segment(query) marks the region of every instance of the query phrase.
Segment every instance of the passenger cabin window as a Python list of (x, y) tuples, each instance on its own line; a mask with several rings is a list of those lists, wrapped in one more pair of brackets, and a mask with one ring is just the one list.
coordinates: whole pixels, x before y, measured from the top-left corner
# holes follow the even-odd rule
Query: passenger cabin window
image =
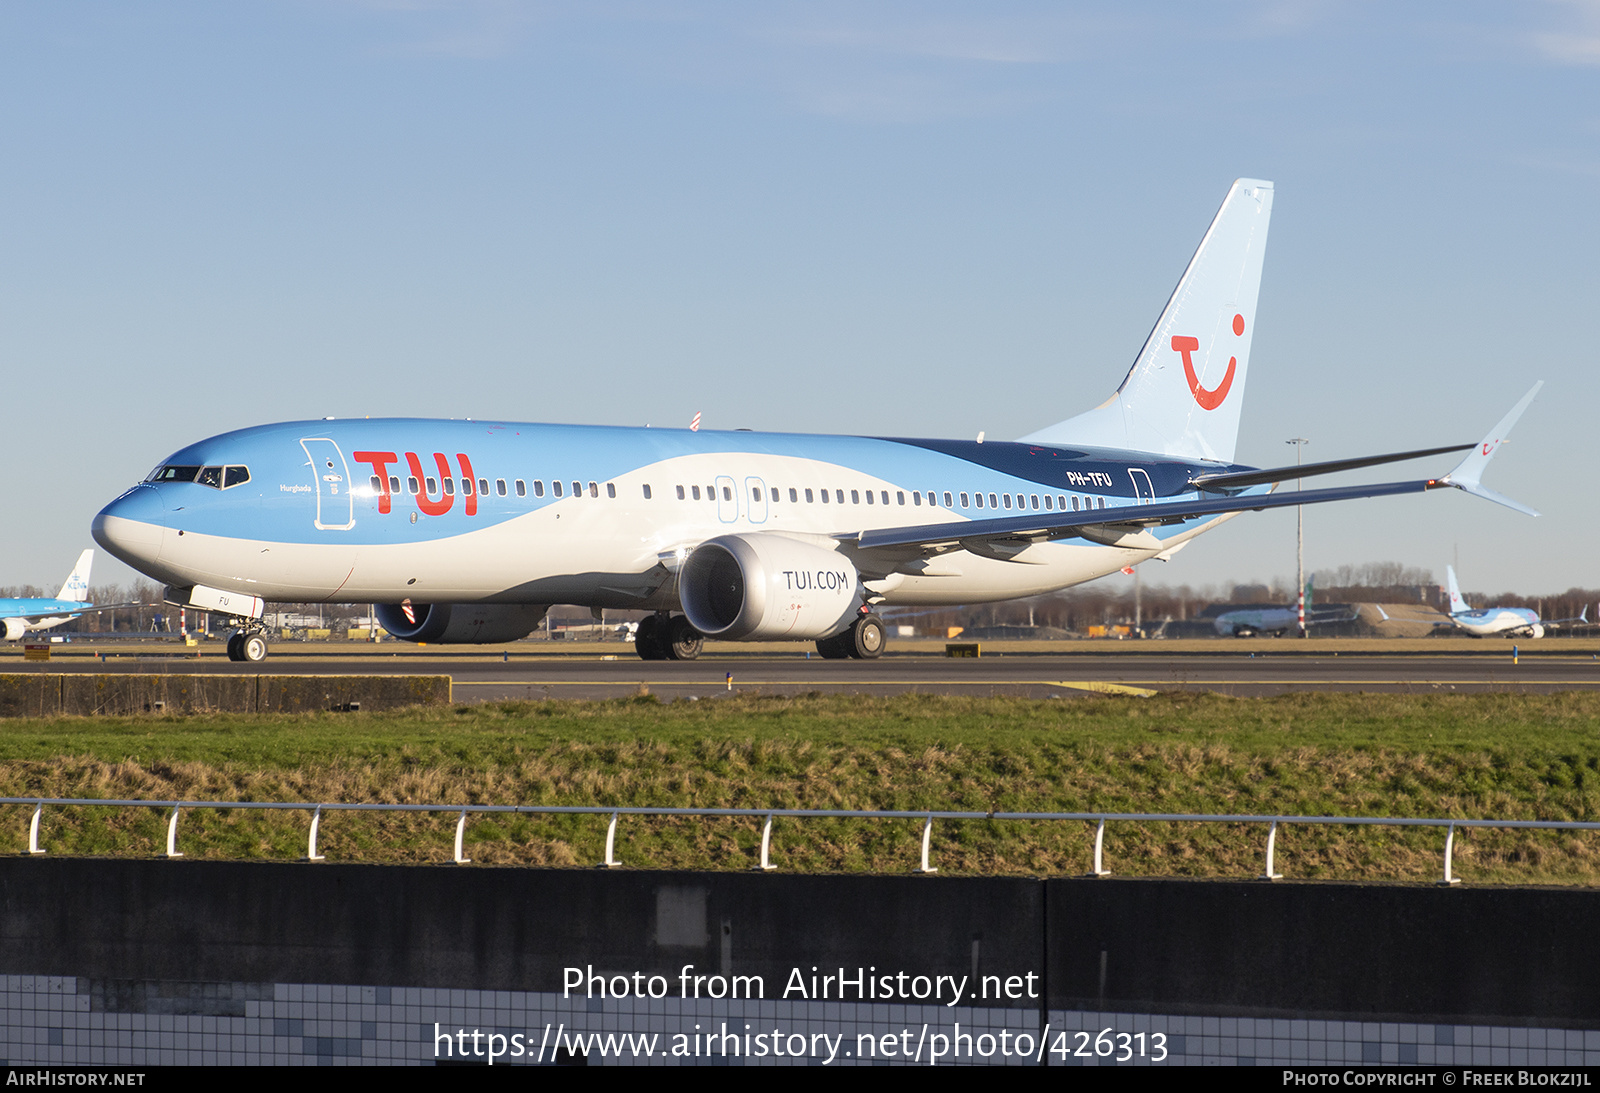
[(851, 504), (860, 504), (859, 494), (857, 490), (850, 490), (851, 498)]
[(614, 483), (608, 483), (606, 486), (607, 497), (614, 499), (616, 496), (616, 489)]
[(583, 492), (582, 487), (582, 483), (579, 481), (572, 481), (572, 496), (577, 497), (581, 496)]
[(821, 502), (825, 504), (829, 503), (830, 499), (830, 495), (828, 490), (824, 489), (820, 491), (821, 498)]
[(991, 493), (988, 495), (990, 508), (994, 508), (998, 507), (995, 493)]
[(897, 504), (904, 506), (905, 502), (905, 495), (903, 491), (896, 491)]
[(497, 495), (503, 497), (507, 495), (507, 482), (503, 479), (497, 479), (495, 482), (496, 491)]
[(401, 492), (400, 481), (396, 475), (389, 478), (389, 492), (392, 494), (398, 494)]
[[(952, 507), (952, 496), (951, 492), (947, 491), (943, 494), (944, 500), (944, 506), (947, 508)], [(964, 507), (966, 504), (966, 497), (963, 493), (961, 502)], [(930, 504), (932, 496), (930, 493)]]
[[(478, 481), (478, 493), (483, 496), (488, 496), (490, 492), (489, 480), (481, 477)], [(505, 493), (504, 480), (500, 480), (500, 488), (499, 492), (502, 497)]]
[(889, 495), (887, 489), (882, 491), (880, 491), (881, 503), (885, 505), (889, 505)]
[[(975, 507), (982, 509), (984, 506), (984, 501), (983, 494), (979, 493), (974, 495), (975, 497), (976, 503)], [(963, 500), (965, 503), (965, 496), (963, 496)]]
[(723, 489), (723, 498), (730, 501), (733, 499), (732, 494), (732, 488), (725, 486)]
[(869, 490), (866, 493), (866, 501), (869, 505), (874, 503), (874, 498), (873, 491)]
[(700, 486), (696, 485), (691, 487), (692, 493), (692, 499), (698, 501), (702, 499)]
[(376, 475), (370, 476), (370, 488), (375, 495), (383, 492), (381, 478)]
[[(443, 481), (445, 495), (454, 496), (455, 492), (455, 480), (452, 478), (446, 478)], [(432, 492), (432, 481), (430, 478), (430, 492)]]
[(437, 481), (430, 476), (425, 480), (427, 494), (432, 495), (438, 492)]
[(760, 487), (752, 487), (752, 499), (757, 502), (762, 501), (762, 492)]
[(461, 483), (463, 496), (472, 496), (474, 493), (474, 484), (472, 479), (468, 478), (462, 478)]
[(960, 505), (964, 508), (969, 507), (969, 495), (963, 491), (960, 495)]
[(650, 484), (644, 484), (642, 485), (644, 499), (649, 500), (653, 497)]
[(1051, 495), (1044, 495), (1044, 508), (1048, 511), (1052, 510), (1052, 499)]
[(838, 488), (835, 492), (835, 498), (837, 503), (842, 504), (844, 503), (844, 491)]
[(599, 493), (598, 484), (591, 480), (588, 485), (589, 494), (591, 498), (599, 498)]
[(807, 487), (804, 491), (804, 496), (806, 503), (814, 503), (813, 489)]
[(552, 495), (558, 498), (564, 496), (562, 483), (558, 480), (552, 480)]
[[(921, 495), (919, 491), (913, 491), (912, 494), (913, 506), (920, 506), (922, 502), (921, 499)], [(930, 499), (931, 501), (931, 494)]]
[(409, 494), (414, 495), (418, 494), (418, 481), (416, 477), (412, 476), (408, 476), (407, 481), (407, 489)]
[(789, 499), (792, 504), (798, 502), (798, 494), (797, 489), (791, 487), (789, 490)]
[(686, 494), (685, 487), (679, 484), (676, 488), (676, 494), (678, 500), (686, 500)]

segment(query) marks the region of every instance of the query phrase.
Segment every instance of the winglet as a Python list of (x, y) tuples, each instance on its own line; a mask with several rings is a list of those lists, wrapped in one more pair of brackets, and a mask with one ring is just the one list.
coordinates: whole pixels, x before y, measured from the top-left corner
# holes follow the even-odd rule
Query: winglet
[(1501, 444), (1508, 438), (1512, 427), (1531, 403), (1544, 384), (1539, 380), (1458, 466), (1440, 480), (1440, 484), (1453, 486), (1471, 494), (1506, 506), (1532, 516), (1539, 516), (1538, 511), (1504, 496), (1481, 485), (1481, 475)]

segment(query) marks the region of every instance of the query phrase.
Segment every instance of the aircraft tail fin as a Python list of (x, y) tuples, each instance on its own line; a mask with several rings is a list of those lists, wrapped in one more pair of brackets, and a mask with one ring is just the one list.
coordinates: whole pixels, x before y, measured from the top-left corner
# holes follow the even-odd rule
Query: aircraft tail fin
[(1127, 376), (1114, 395), (1101, 406), (1021, 438), (1023, 442), (1128, 449), (1155, 454), (1233, 462), (1274, 190), (1271, 181), (1241, 179), (1235, 181)]
[(74, 568), (63, 585), (57, 598), (61, 600), (87, 601), (90, 575), (94, 551), (91, 547), (82, 552)]
[(1447, 576), (1450, 613), (1452, 614), (1468, 611), (1469, 607), (1460, 593), (1456, 575), (1453, 566), (1447, 566)]

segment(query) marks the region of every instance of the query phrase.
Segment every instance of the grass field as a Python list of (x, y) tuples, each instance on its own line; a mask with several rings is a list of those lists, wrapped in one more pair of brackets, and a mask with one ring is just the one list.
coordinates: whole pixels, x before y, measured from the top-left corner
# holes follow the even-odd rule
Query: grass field
[[(1600, 820), (1600, 694), (1562, 695), (1425, 696), (1318, 694), (1246, 699), (1194, 694), (1061, 701), (939, 696), (744, 698), (663, 704), (650, 697), (606, 702), (505, 703), (401, 713), (14, 720), (0, 723), (0, 796), (375, 802), (1223, 813)], [(1292, 878), (1431, 880), (1441, 875), (1442, 831), (1289, 827), (1278, 832), (1278, 870)], [(1093, 830), (1087, 823), (964, 821), (935, 825), (932, 857), (942, 874), (1076, 874), (1089, 868)], [(1261, 873), (1265, 831), (1261, 825), (1129, 824), (1108, 827), (1106, 865), (1118, 874), (1249, 877)], [(1600, 877), (1600, 835), (1457, 831), (1454, 867), (1467, 882), (1588, 884)], [(920, 822), (777, 820), (772, 860), (786, 870), (906, 872), (917, 864)], [(759, 820), (622, 819), (617, 856), (638, 867), (747, 869), (759, 856)], [(588, 866), (602, 859), (604, 817), (478, 817), (468, 822), (467, 854), (477, 862)], [(320, 845), (330, 861), (449, 861), (455, 818), (332, 813), (322, 820)], [(188, 857), (295, 859), (304, 855), (308, 813), (186, 812), (179, 845)], [(150, 855), (164, 848), (166, 813), (147, 809), (75, 808), (46, 811), (40, 840), (51, 853)], [(24, 851), (30, 808), (0, 807), (0, 850)]]

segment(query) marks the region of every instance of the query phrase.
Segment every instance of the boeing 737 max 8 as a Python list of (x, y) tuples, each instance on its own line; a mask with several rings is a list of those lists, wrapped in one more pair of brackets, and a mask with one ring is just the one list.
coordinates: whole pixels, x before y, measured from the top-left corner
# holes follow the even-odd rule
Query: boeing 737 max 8
[(646, 659), (694, 658), (703, 640), (814, 640), (824, 656), (875, 657), (885, 645), (878, 605), (957, 605), (1036, 595), (1087, 581), (1151, 558), (1167, 559), (1195, 536), (1242, 511), (1455, 487), (1531, 512), (1481, 486), (1480, 474), (1537, 387), (1446, 477), (1278, 494), (1276, 482), (1463, 449), (1466, 445), (1259, 471), (1233, 462), (1274, 187), (1267, 182), (1240, 179), (1233, 186), (1125, 380), (1105, 404), (1011, 443), (407, 419), (298, 421), (226, 433), (181, 449), (97, 515), (92, 534), (111, 553), (165, 584), (169, 601), (237, 617), (230, 655), (245, 661), (264, 657), (263, 601), (374, 603), (383, 626), (400, 639), (424, 642), (503, 642), (526, 636), (554, 603), (652, 611), (639, 628), (635, 648)]

